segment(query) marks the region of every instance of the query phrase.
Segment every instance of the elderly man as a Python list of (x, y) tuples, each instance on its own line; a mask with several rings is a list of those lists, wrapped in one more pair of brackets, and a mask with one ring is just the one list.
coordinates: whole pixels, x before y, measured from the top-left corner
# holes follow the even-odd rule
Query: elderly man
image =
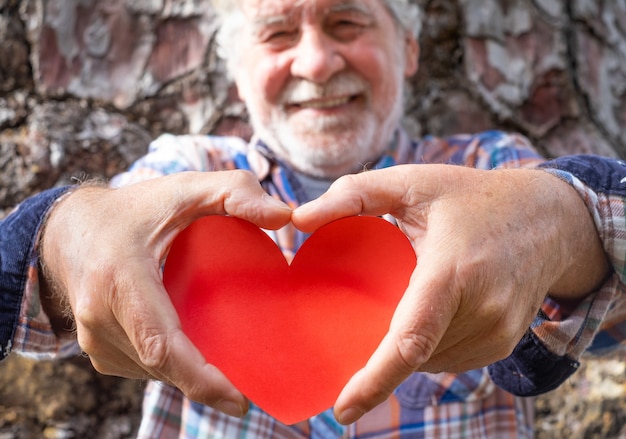
[[(587, 156), (544, 162), (523, 137), (496, 132), (440, 139), (409, 140), (400, 127), (404, 79), (417, 71), (419, 10), (405, 0), (241, 0), (216, 3), (221, 21), (219, 41), (229, 69), (246, 104), (255, 135), (251, 142), (229, 137), (163, 135), (152, 144), (149, 153), (111, 183), (119, 189), (85, 185), (71, 189), (55, 203), (42, 232), (38, 220), (61, 191), (25, 203), (4, 227), (17, 223), (20, 216), (35, 219), (22, 240), (43, 236), (28, 262), (36, 269), (39, 254), (45, 274), (38, 296), (36, 270), (32, 268), (26, 284), (13, 285), (21, 299), (19, 322), (11, 340), (15, 351), (70, 353), (75, 346), (74, 333), (64, 331), (74, 323), (78, 344), (99, 371), (120, 376), (156, 379), (147, 386), (140, 438), (201, 437), (297, 438), (302, 437), (532, 437), (532, 400), (511, 395), (493, 382), (517, 394), (530, 395), (554, 388), (577, 368), (576, 359), (587, 346), (623, 284), (618, 275), (610, 276), (610, 261), (621, 272), (624, 267), (617, 236), (626, 232), (624, 221), (603, 203), (624, 203), (626, 193), (620, 192), (621, 163)], [(195, 219), (213, 214), (238, 216), (268, 230), (289, 258), (310, 232), (335, 219), (352, 215), (391, 215), (412, 243), (419, 261), (385, 337), (365, 367), (347, 383), (332, 409), (292, 426), (283, 425), (246, 400), (219, 370), (207, 363), (183, 332), (160, 278), (160, 268), (175, 235)]]

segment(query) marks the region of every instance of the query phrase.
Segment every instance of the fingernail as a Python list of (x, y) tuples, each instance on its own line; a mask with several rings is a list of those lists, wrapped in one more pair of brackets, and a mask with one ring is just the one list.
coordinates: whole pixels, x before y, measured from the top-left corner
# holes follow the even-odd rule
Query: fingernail
[(352, 424), (362, 417), (366, 413), (361, 410), (355, 407), (350, 407), (339, 414), (338, 419), (339, 422), (344, 425)]
[(242, 407), (237, 403), (233, 401), (227, 400), (220, 400), (215, 406), (214, 408), (219, 411), (227, 415), (236, 417), (240, 418), (244, 415)]

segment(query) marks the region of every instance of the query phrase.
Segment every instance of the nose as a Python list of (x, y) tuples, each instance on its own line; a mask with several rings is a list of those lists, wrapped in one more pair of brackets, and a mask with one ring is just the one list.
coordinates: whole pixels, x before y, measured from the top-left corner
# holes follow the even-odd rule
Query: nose
[(338, 43), (318, 29), (313, 28), (303, 29), (297, 45), (294, 47), (295, 53), (291, 65), (291, 72), (292, 76), (308, 80), (315, 83), (322, 84), (329, 80), (336, 73), (345, 68), (346, 62), (338, 49)]

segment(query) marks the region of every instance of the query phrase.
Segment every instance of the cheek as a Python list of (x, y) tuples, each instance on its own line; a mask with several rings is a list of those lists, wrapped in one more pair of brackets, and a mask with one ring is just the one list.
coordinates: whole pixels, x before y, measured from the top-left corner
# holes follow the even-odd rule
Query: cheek
[(289, 73), (288, 64), (279, 56), (271, 54), (264, 54), (257, 50), (257, 53), (243, 61), (242, 66), (242, 73), (241, 77), (245, 78), (247, 94), (243, 99), (250, 102), (254, 101), (258, 103), (270, 106), (277, 103), (289, 77)]
[(398, 87), (402, 87), (402, 81), (397, 80), (402, 77), (403, 66), (402, 59), (397, 56), (393, 48), (386, 50), (382, 48), (375, 50), (362, 50), (356, 53), (353, 58), (352, 67), (370, 84), (371, 92), (371, 97), (374, 104), (375, 111), (387, 112), (389, 107), (394, 104), (397, 97)]

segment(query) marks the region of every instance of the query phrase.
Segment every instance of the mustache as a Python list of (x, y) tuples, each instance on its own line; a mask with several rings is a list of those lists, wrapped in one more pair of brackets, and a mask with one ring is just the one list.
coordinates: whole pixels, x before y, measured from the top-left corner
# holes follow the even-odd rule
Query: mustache
[(350, 73), (343, 73), (331, 77), (325, 84), (319, 84), (303, 79), (291, 79), (281, 94), (279, 101), (280, 104), (292, 104), (330, 97), (335, 97), (348, 96), (367, 93), (368, 89), (367, 83), (357, 75)]

